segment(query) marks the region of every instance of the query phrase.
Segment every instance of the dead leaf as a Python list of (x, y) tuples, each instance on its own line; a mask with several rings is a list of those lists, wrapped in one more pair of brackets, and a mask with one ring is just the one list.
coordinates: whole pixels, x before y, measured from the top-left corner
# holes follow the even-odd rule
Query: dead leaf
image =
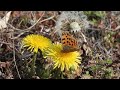
[(111, 28), (115, 30), (117, 27), (118, 26), (116, 22), (112, 22), (111, 24)]
[(102, 21), (101, 20), (98, 26), (98, 28), (102, 29), (105, 28), (104, 22)]
[(6, 61), (8, 62), (0, 62), (0, 68), (9, 68), (10, 66), (10, 62)]
[(92, 52), (89, 46), (85, 45), (86, 44), (83, 44), (83, 48), (85, 51), (86, 55), (90, 55)]
[(84, 74), (81, 79), (91, 79), (92, 77), (92, 76), (85, 74)]
[(20, 11), (13, 11), (12, 15), (15, 19), (15, 17), (19, 17), (20, 15)]
[(4, 62), (0, 62), (0, 68), (4, 67), (5, 68), (6, 67), (6, 63)]
[(9, 11), (0, 21), (0, 29), (6, 28), (7, 26), (7, 24), (11, 14), (11, 11)]
[(81, 66), (80, 68), (77, 68), (77, 70), (75, 70), (73, 74), (77, 76), (76, 77), (81, 75), (82, 71), (82, 70)]

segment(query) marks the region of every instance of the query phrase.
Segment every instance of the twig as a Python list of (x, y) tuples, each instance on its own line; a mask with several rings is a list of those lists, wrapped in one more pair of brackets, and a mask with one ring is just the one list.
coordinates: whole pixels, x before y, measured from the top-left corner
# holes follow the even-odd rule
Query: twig
[(115, 31), (120, 29), (120, 26), (117, 26), (115, 29)]
[(29, 31), (26, 31), (21, 33), (20, 34), (13, 38), (10, 39), (17, 39), (18, 38), (25, 33)]
[(13, 38), (10, 39), (17, 39), (18, 38), (26, 32), (30, 32), (28, 31), (35, 26), (41, 19), (43, 16), (45, 12), (44, 12), (40, 18), (31, 26), (28, 28), (23, 30), (15, 28), (15, 27), (10, 24), (9, 24), (14, 30), (18, 30), (23, 32), (21, 33), (17, 36)]
[(86, 37), (80, 30), (80, 32), (83, 37), (85, 43), (87, 43)]
[(55, 17), (55, 13), (54, 15), (48, 18), (41, 21), (39, 22), (41, 23), (48, 20), (53, 19)]
[(12, 43), (3, 42), (5, 41), (0, 41), (1, 44), (5, 44), (10, 45)]
[[(37, 20), (37, 22), (35, 24), (30, 27), (21, 31), (24, 31), (17, 36), (13, 38), (10, 39), (17, 39), (18, 38), (26, 32), (30, 32), (28, 31), (35, 26), (38, 22), (41, 23), (43, 22), (51, 19), (54, 18), (55, 14), (52, 16), (48, 18), (41, 21), (40, 21), (44, 14)], [(18, 29), (14, 27), (11, 25), (10, 26), (15, 30), (20, 30), (22, 29)]]
[(86, 28), (92, 30), (100, 31), (102, 29), (94, 28)]
[(45, 12), (42, 14), (42, 15), (33, 25), (26, 29), (22, 29), (24, 30), (16, 28), (9, 23), (7, 24), (10, 25), (11, 28), (15, 30), (16, 30), (20, 31), (18, 30), (24, 31), (29, 30), (35, 26), (42, 18)]
[[(20, 79), (21, 79), (21, 76), (20, 76), (18, 68), (16, 63), (15, 54), (15, 50), (14, 39), (13, 40), (13, 60), (15, 64), (15, 67), (17, 71), (17, 73)], [(13, 36), (14, 38), (14, 35)]]
[(57, 22), (53, 17), (52, 20), (56, 23)]

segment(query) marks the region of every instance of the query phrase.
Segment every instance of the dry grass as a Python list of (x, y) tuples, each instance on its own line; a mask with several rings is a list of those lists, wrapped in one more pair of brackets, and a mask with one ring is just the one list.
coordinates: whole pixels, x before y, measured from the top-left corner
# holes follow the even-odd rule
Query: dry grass
[[(64, 16), (66, 12), (62, 12), (56, 11), (12, 11), (12, 13), (9, 19), (7, 26), (7, 28), (3, 29), (0, 30), (0, 78), (5, 79), (28, 78), (26, 79), (33, 78), (38, 79), (43, 78), (41, 79), (49, 78), (47, 79), (54, 78), (60, 78), (55, 74), (53, 75), (54, 72), (51, 69), (51, 62), (46, 62), (40, 53), (39, 52), (37, 56), (36, 67), (36, 76), (30, 76), (30, 62), (33, 55), (29, 52), (21, 48), (21, 39), (27, 35), (32, 34), (39, 34), (45, 36), (49, 38), (54, 42), (59, 42), (60, 36), (60, 29), (62, 30), (63, 27), (66, 22), (62, 22), (62, 20), (66, 19), (70, 19), (71, 17), (75, 20), (77, 18), (82, 18), (81, 16), (83, 15), (87, 17), (87, 19), (83, 19), (82, 21), (79, 20), (80, 25), (82, 25), (81, 34), (78, 35), (81, 43), (80, 44), (81, 48), (83, 52), (82, 57), (82, 62), (81, 67), (80, 69), (76, 71), (71, 73), (66, 71), (63, 75), (64, 78), (71, 78), (76, 79), (74, 78), (82, 79), (86, 78), (87, 79), (93, 79), (91, 78), (101, 79), (105, 78), (112, 79), (119, 79), (120, 77), (120, 34), (119, 23), (120, 21), (119, 16), (120, 16), (119, 12), (105, 12), (106, 16), (105, 14), (102, 19), (101, 16), (91, 17), (93, 16), (90, 14), (79, 14), (81, 15), (79, 17), (77, 13), (74, 17), (70, 16), (69, 18), (64, 17)], [(0, 11), (0, 18), (4, 17), (7, 12), (5, 11)], [(89, 18), (93, 18), (97, 20), (93, 23), (92, 19), (90, 20)], [(91, 24), (88, 28), (88, 22), (93, 24)], [(96, 17), (100, 17), (100, 18), (96, 19)], [(61, 74), (58, 71), (57, 74)], [(72, 21), (68, 22), (69, 23)]]

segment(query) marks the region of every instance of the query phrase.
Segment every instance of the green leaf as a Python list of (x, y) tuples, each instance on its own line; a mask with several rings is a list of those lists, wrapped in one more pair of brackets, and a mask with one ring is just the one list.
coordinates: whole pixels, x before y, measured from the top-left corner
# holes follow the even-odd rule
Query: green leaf
[(108, 64), (112, 64), (112, 60), (111, 59), (107, 59), (106, 63)]

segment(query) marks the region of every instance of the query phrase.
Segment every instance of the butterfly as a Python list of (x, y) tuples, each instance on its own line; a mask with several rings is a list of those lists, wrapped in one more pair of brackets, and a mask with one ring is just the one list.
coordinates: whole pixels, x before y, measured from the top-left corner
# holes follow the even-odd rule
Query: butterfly
[(61, 38), (61, 42), (63, 46), (63, 48), (62, 52), (69, 52), (78, 51), (79, 50), (79, 46), (76, 38), (75, 38), (67, 31), (63, 31), (62, 34)]

